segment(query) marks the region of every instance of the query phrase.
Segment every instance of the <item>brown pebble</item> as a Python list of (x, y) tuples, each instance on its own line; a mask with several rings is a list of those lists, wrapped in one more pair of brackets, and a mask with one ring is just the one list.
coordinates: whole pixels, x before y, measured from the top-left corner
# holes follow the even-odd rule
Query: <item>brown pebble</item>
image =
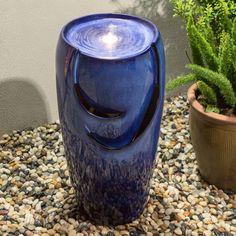
[(218, 196), (221, 198), (225, 198), (225, 194), (226, 195), (223, 191), (224, 190), (218, 190)]
[(190, 214), (190, 212), (188, 211), (186, 211), (182, 214), (186, 217), (188, 217)]
[(155, 221), (157, 221), (159, 218), (158, 214), (155, 210), (151, 216), (151, 218)]
[(56, 231), (53, 229), (49, 229), (48, 232), (49, 235), (53, 235), (52, 236), (56, 234)]
[(48, 155), (47, 154), (47, 151), (44, 149), (41, 150), (41, 155), (44, 156)]
[(184, 216), (179, 214), (176, 215), (176, 220), (179, 222), (183, 220), (184, 218)]
[(114, 228), (117, 230), (125, 230), (125, 226), (123, 225), (119, 225)]
[(0, 211), (0, 215), (7, 215), (8, 214), (8, 210), (3, 210), (5, 209), (1, 210)]
[(224, 231), (226, 230), (222, 227), (218, 228), (218, 230), (222, 233), (226, 232)]
[(160, 227), (164, 232), (168, 227), (164, 224), (161, 224)]

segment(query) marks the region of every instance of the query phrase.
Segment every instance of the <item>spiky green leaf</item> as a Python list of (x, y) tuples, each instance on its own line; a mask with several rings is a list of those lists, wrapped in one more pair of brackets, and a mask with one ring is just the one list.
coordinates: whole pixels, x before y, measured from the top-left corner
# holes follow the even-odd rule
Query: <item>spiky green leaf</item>
[(235, 76), (234, 65), (235, 62), (233, 56), (234, 51), (233, 47), (233, 43), (231, 38), (229, 34), (227, 33), (223, 33), (221, 37), (219, 51), (219, 57), (220, 61), (219, 72), (223, 74), (231, 81), (233, 88), (236, 88), (236, 84), (234, 80)]
[(192, 64), (188, 64), (190, 65), (187, 65), (187, 68), (191, 69), (193, 73), (195, 73), (198, 78), (204, 80), (209, 84), (210, 84), (214, 85), (218, 87), (220, 92), (224, 98), (226, 103), (227, 104), (232, 107), (234, 107), (236, 103), (236, 97), (232, 86), (230, 82), (223, 74), (215, 72), (207, 68), (202, 67), (197, 65)]
[(191, 82), (195, 81), (196, 77), (194, 74), (189, 74), (187, 75), (183, 75), (179, 76), (175, 79), (168, 81), (168, 83), (166, 85), (166, 90), (169, 91), (170, 91), (176, 88)]
[(233, 41), (233, 44), (236, 45), (236, 17), (233, 22), (232, 31), (231, 33)]
[(198, 88), (203, 96), (204, 96), (208, 104), (216, 104), (217, 102), (217, 98), (216, 94), (212, 88), (207, 84), (203, 81), (198, 81), (197, 84)]
[(191, 26), (194, 25), (194, 21), (192, 16), (190, 16), (188, 20), (187, 28), (188, 40), (189, 38), (189, 43), (192, 53), (193, 63), (203, 66), (204, 64), (204, 63), (200, 49), (192, 28)]
[(219, 70), (218, 69), (219, 63), (219, 61), (217, 57), (214, 52), (214, 51), (211, 46), (206, 40), (203, 36), (197, 29), (193, 24), (191, 27), (192, 29), (193, 37), (195, 37), (195, 40), (198, 44), (199, 49), (200, 47), (201, 54), (205, 61), (209, 67), (211, 69), (215, 71)]

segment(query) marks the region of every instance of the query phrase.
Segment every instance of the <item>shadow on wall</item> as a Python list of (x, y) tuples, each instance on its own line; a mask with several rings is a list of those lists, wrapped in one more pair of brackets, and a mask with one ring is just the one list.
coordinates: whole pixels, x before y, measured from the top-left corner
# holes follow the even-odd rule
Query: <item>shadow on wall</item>
[(27, 128), (35, 127), (43, 124), (48, 121), (48, 117), (45, 103), (41, 93), (38, 90), (33, 84), (22, 78), (8, 78), (0, 82), (0, 136), (4, 133), (8, 133), (14, 130), (19, 130)]
[(166, 68), (167, 80), (172, 79), (181, 74), (186, 73), (185, 65), (189, 62), (186, 55), (186, 50), (190, 53), (189, 47), (188, 46), (185, 28), (182, 26), (180, 18), (173, 17), (173, 10), (171, 5), (168, 0), (133, 0), (132, 3), (133, 3), (130, 7), (124, 8), (122, 5), (122, 0), (111, 0), (111, 2), (117, 6), (119, 12), (129, 14), (140, 16), (149, 19), (158, 26), (161, 32), (163, 40), (164, 40), (166, 56)]

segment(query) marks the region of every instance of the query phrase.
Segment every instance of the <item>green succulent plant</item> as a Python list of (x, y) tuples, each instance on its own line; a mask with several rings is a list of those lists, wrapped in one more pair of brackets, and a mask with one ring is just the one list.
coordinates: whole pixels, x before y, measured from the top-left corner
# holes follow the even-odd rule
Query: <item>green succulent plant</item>
[(186, 75), (181, 75), (167, 83), (167, 91), (191, 82), (196, 82), (198, 89), (197, 94), (197, 98), (202, 105), (206, 108), (206, 111), (211, 111), (225, 114), (224, 113), (230, 110), (233, 115), (236, 115), (236, 4), (234, 0), (170, 0), (173, 4), (175, 15), (181, 16), (186, 26), (188, 39), (192, 54), (192, 62), (186, 66), (190, 71), (190, 73)]

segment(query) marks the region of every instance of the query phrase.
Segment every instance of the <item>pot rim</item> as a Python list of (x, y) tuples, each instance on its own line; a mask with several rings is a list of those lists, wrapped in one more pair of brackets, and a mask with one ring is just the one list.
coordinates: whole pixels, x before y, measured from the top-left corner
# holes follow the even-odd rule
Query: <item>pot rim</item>
[(198, 112), (207, 119), (207, 120), (212, 121), (218, 124), (229, 125), (236, 125), (236, 118), (212, 112), (205, 112), (205, 110), (203, 106), (198, 102), (196, 98), (195, 93), (197, 89), (197, 85), (196, 83), (189, 87), (189, 88), (187, 92), (187, 98), (192, 108)]

